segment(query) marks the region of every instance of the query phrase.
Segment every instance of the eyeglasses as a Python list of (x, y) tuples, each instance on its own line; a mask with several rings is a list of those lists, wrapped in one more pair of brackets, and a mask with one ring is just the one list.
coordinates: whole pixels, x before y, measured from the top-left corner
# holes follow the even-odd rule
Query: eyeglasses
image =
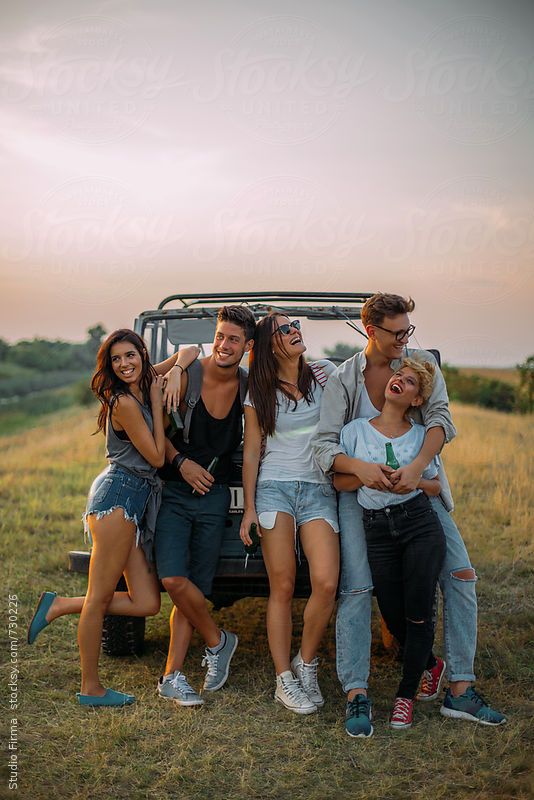
[(287, 324), (280, 325), (274, 330), (273, 330), (272, 334), (273, 336), (277, 331), (284, 335), (289, 334), (291, 328), (296, 329), (294, 330), (300, 331), (301, 328), (301, 324), (299, 320), (295, 320)]
[(410, 325), (406, 330), (393, 331), (373, 323), (373, 327), (378, 328), (391, 334), (395, 336), (396, 341), (402, 341), (402, 339), (411, 337), (416, 329), (414, 325)]

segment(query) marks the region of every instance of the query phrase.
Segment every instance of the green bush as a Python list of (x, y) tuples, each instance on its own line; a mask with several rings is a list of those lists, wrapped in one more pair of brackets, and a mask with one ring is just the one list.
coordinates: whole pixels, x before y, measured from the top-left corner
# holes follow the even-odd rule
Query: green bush
[(87, 330), (87, 340), (83, 343), (71, 343), (60, 340), (52, 340), (37, 338), (30, 340), (22, 340), (13, 345), (9, 345), (5, 340), (0, 339), (0, 362), (7, 362), (39, 372), (60, 371), (71, 371), (79, 374), (94, 368), (96, 355), (105, 331), (102, 325), (98, 324)]
[(516, 391), (512, 385), (496, 379), (490, 379), (477, 375), (466, 375), (457, 368), (444, 363), (442, 369), (445, 378), (450, 399), (506, 412), (513, 412), (517, 406)]
[(76, 404), (83, 406), (90, 406), (97, 401), (91, 389), (90, 384), (90, 380), (87, 378), (83, 378), (75, 383), (73, 386), (73, 397)]

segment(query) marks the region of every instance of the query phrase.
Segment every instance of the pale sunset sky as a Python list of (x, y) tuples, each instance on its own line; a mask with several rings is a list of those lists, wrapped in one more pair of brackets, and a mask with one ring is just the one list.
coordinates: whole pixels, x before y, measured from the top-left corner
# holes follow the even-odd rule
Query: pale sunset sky
[[(10, 341), (37, 336), (82, 341), (90, 325), (101, 321), (108, 330), (133, 324), (134, 318), (170, 293), (295, 290), (360, 292), (391, 291), (414, 297), (418, 344), (438, 348), (452, 364), (511, 366), (534, 352), (534, 3), (526, 0), (421, 0), (362, 2), (208, 0), (197, 4), (168, 0), (22, 1), (3, 6), (0, 36), (0, 161), (2, 172), (0, 252), (0, 336)], [(312, 341), (313, 354), (337, 340), (354, 340), (343, 325)]]

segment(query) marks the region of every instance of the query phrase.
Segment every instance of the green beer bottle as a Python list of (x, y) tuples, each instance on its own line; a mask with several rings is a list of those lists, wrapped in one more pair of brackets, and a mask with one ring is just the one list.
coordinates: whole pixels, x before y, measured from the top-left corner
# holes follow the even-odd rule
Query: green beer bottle
[[(212, 475), (219, 461), (219, 457), (215, 456), (210, 463), (207, 468), (207, 471)], [(200, 493), (193, 489), (192, 494), (195, 496), (200, 496)]]
[(251, 539), (252, 543), (251, 545), (243, 545), (246, 553), (245, 560), (245, 569), (247, 568), (249, 556), (254, 555), (257, 551), (260, 544), (260, 538), (258, 534), (257, 527), (255, 523), (251, 523), (249, 530), (249, 535)]
[(400, 465), (395, 455), (392, 444), (389, 442), (385, 444), (386, 452), (386, 464), (394, 470), (400, 469)]
[(246, 553), (251, 555), (255, 554), (258, 548), (260, 543), (260, 539), (257, 531), (257, 527), (255, 523), (251, 523), (249, 530), (249, 535), (251, 539), (252, 543), (251, 545), (244, 545)]

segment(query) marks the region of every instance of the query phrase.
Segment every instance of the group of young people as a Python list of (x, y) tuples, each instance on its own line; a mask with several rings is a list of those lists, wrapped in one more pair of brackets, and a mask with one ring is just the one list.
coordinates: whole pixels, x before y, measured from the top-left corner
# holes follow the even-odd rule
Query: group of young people
[[(211, 355), (198, 360), (198, 348), (184, 348), (159, 365), (151, 366), (143, 341), (131, 330), (117, 330), (101, 345), (91, 386), (101, 403), (98, 428), (106, 433), (108, 467), (92, 484), (84, 519), (93, 544), (86, 597), (68, 598), (44, 591), (27, 632), (30, 644), (51, 621), (65, 614), (80, 613), (78, 633), (82, 672), (79, 703), (90, 706), (131, 704), (135, 696), (104, 687), (99, 679), (98, 662), (104, 614), (147, 616), (160, 611), (159, 578), (173, 601), (167, 662), (157, 692), (181, 706), (201, 706), (204, 700), (188, 681), (183, 668), (194, 629), (206, 641), (204, 693), (218, 691), (227, 680), (239, 637), (217, 625), (207, 604), (215, 574), (230, 501), (229, 483), (232, 456), (244, 435), (243, 468), (244, 510), (240, 532), (244, 545), (252, 544), (251, 531), (257, 526), (270, 587), (266, 620), (269, 645), (276, 673), (275, 700), (294, 713), (311, 714), (325, 703), (318, 681), (318, 650), (339, 595), (336, 623), (337, 673), (347, 697), (345, 731), (354, 738), (372, 736), (372, 703), (368, 696), (373, 589), (385, 623), (402, 648), (402, 675), (393, 704), (389, 725), (398, 730), (412, 725), (414, 700), (436, 700), (446, 673), (449, 685), (440, 711), (443, 715), (495, 726), (507, 720), (474, 689), (474, 661), (477, 634), (476, 575), (452, 515), (452, 498), (439, 452), (455, 436), (444, 379), (431, 353), (406, 347), (414, 330), (408, 319), (415, 303), (397, 295), (378, 293), (365, 302), (361, 317), (368, 339), (366, 348), (337, 368), (329, 361), (306, 362), (300, 322), (275, 311), (257, 321), (246, 306), (225, 306), (219, 312)], [(292, 659), (292, 607), (298, 550), (301, 546), (309, 565), (311, 593), (305, 606), (300, 647)], [(436, 591), (438, 583), (443, 597), (445, 659), (433, 655)], [(170, 410), (180, 410), (184, 426), (165, 429), (164, 417)], [(114, 591), (122, 573), (127, 584), (127, 592)], [(249, 376), (239, 364), (249, 352)]]

